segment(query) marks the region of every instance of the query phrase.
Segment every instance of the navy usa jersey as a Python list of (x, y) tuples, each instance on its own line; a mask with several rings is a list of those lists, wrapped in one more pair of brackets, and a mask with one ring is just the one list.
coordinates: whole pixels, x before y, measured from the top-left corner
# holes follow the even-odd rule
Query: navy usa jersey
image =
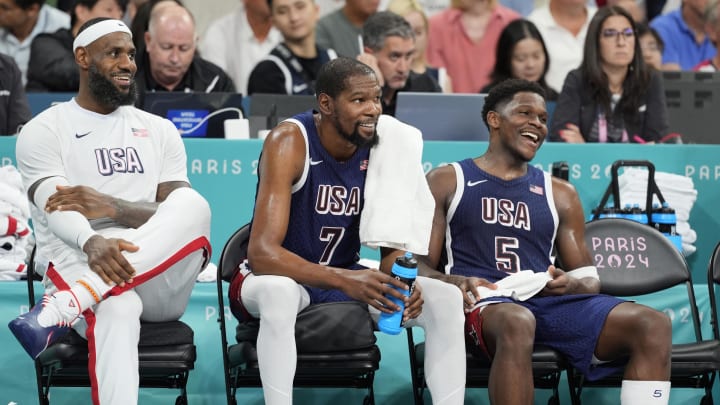
[(528, 269), (538, 272), (546, 271), (549, 265), (553, 263), (553, 243), (557, 232), (558, 217), (553, 198), (551, 176), (532, 166), (528, 166), (528, 173), (520, 178), (506, 181), (491, 175), (480, 169), (471, 158), (452, 164), (456, 174), (456, 191), (448, 209), (443, 260), (444, 269), (447, 274), (481, 277), (494, 282), (512, 273)]
[(345, 268), (352, 267), (359, 259), (360, 242), (359, 237), (360, 214), (362, 210), (364, 198), (364, 189), (370, 148), (359, 148), (349, 161), (339, 162), (329, 155), (320, 141), (311, 110), (287, 120), (299, 127), (306, 141), (306, 153), (305, 165), (302, 176), (293, 187), (289, 222), (283, 246), (306, 260), (320, 264)]

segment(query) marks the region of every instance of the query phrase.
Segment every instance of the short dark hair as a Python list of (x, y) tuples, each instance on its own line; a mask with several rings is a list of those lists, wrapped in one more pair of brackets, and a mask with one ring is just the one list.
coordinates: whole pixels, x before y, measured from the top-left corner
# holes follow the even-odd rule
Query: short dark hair
[[(71, 19), (70, 27), (73, 27), (77, 21), (77, 17), (75, 13), (75, 9), (79, 4), (90, 10), (95, 7), (95, 5), (101, 0), (75, 0), (70, 10), (69, 11)], [(129, 0), (114, 0), (122, 12), (125, 13), (127, 9), (127, 7)]]
[(351, 77), (364, 75), (371, 75), (375, 77), (373, 69), (363, 63), (351, 58), (345, 57), (339, 57), (324, 64), (319, 70), (316, 85), (316, 97), (323, 93), (334, 99), (341, 93), (348, 88), (348, 82)]
[(500, 83), (492, 88), (486, 97), (482, 112), (483, 120), (488, 128), (487, 116), (490, 111), (496, 111), (510, 101), (517, 93), (524, 92), (532, 92), (538, 94), (544, 99), (546, 98), (545, 90), (536, 82), (533, 82), (522, 79), (508, 79)]
[(378, 51), (384, 47), (386, 38), (396, 36), (405, 39), (415, 39), (413, 30), (409, 23), (402, 17), (394, 13), (387, 11), (382, 11), (374, 14), (367, 19), (363, 25), (362, 32), (363, 44), (374, 51)]
[(14, 0), (15, 4), (22, 9), (25, 10), (29, 9), (32, 5), (36, 4), (40, 6), (41, 7), (45, 4), (46, 0)]

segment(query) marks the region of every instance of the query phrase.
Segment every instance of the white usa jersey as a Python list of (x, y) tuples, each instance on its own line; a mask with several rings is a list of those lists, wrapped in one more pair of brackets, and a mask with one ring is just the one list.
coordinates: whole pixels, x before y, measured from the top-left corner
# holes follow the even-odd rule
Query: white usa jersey
[[(186, 155), (182, 140), (175, 126), (169, 121), (131, 106), (122, 106), (106, 116), (82, 108), (73, 100), (57, 105), (41, 113), (22, 128), (17, 141), (16, 156), (24, 187), (26, 191), (40, 179), (57, 176), (67, 179), (70, 185), (81, 185), (88, 186), (102, 193), (133, 202), (155, 202), (158, 183), (172, 181), (188, 181), (186, 167)], [(39, 248), (38, 254), (44, 258), (57, 258), (68, 255), (68, 247), (48, 230), (43, 207), (36, 207), (31, 201), (31, 211)], [(94, 228), (113, 227), (118, 225), (99, 220), (92, 223)]]

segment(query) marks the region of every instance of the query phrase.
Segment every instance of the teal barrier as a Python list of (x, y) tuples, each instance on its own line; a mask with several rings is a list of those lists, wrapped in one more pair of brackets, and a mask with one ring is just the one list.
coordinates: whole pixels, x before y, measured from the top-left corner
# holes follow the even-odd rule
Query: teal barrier
[[(701, 282), (705, 281), (705, 269), (713, 248), (720, 238), (720, 215), (713, 213), (720, 198), (720, 145), (678, 145), (594, 144), (575, 145), (556, 143), (547, 143), (542, 147), (533, 164), (549, 172), (553, 162), (563, 160), (568, 162), (570, 179), (577, 189), (587, 217), (591, 209), (598, 204), (610, 180), (610, 167), (615, 160), (649, 160), (654, 163), (656, 170), (684, 175), (692, 179), (698, 192), (698, 198), (691, 213), (690, 225), (698, 233), (697, 252), (688, 258), (695, 281)], [(223, 245), (235, 229), (248, 221), (252, 215), (257, 175), (257, 163), (262, 144), (260, 140), (186, 139), (185, 143), (188, 157), (188, 171), (191, 182), (209, 201), (213, 211), (211, 242), (214, 248), (213, 258), (217, 260)], [(439, 142), (427, 141), (423, 151), (425, 172), (444, 163), (480, 155), (486, 148), (487, 144), (483, 142)], [(15, 164), (14, 151), (15, 137), (0, 137), (0, 165)], [(375, 252), (364, 250), (363, 256), (377, 256)]]
[[(194, 330), (197, 349), (197, 361), (189, 379), (188, 389), (189, 403), (195, 405), (215, 405), (224, 403), (224, 387), (218, 318), (216, 283), (198, 283), (194, 288), (189, 305), (182, 319)], [(27, 310), (26, 282), (0, 282), (0, 353), (0, 370), (4, 371), (0, 380), (0, 404), (37, 404), (37, 398), (33, 363), (4, 325), (11, 319)], [(412, 394), (406, 338), (403, 334), (396, 336), (376, 333), (382, 355), (381, 366), (376, 375), (374, 386), (377, 404), (412, 404)], [(682, 286), (643, 302), (668, 314), (672, 321), (674, 343), (682, 343), (692, 341), (694, 334)], [(295, 389), (294, 403), (301, 405), (361, 404), (364, 391), (353, 389)], [(90, 393), (88, 388), (60, 388), (51, 389), (51, 405), (73, 405), (90, 403)], [(583, 404), (592, 405), (606, 404), (614, 405), (619, 403), (619, 389), (584, 389)], [(173, 404), (178, 391), (163, 389), (141, 389), (139, 403), (145, 405)], [(698, 404), (703, 390), (684, 389), (673, 389), (671, 395), (671, 405)], [(710, 336), (707, 289), (705, 284), (697, 284), (697, 298), (701, 311), (703, 336)], [(259, 405), (263, 403), (262, 390), (258, 388), (239, 389), (237, 396), (238, 404)], [(487, 391), (483, 389), (467, 389), (465, 404), (489, 404)], [(550, 390), (535, 390), (535, 404), (547, 404)], [(563, 380), (560, 386), (561, 404), (569, 404), (568, 385)], [(227, 337), (233, 342), (235, 332), (231, 326)], [(719, 398), (719, 384), (715, 384), (714, 397)], [(416, 328), (414, 333), (422, 335), (420, 329)], [(430, 398), (426, 393), (426, 403), (430, 404)], [(228, 307), (225, 316), (230, 317)]]

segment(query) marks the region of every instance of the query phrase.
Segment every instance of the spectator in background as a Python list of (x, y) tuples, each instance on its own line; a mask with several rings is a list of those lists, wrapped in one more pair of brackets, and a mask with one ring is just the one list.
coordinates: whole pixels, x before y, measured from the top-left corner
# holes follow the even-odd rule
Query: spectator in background
[(321, 48), (315, 42), (315, 31), (319, 15), (319, 6), (312, 0), (268, 0), (274, 26), (282, 33), (284, 41), (274, 48), (266, 58), (258, 63), (251, 73), (248, 85), (248, 94), (259, 93), (309, 95), (315, 95), (315, 81), (321, 66), (330, 60), (335, 59), (337, 55), (334, 50)]
[(0, 0), (0, 52), (12, 57), (20, 70), (23, 87), (26, 82), (26, 77), (32, 42), (35, 37), (41, 33), (52, 33), (61, 28), (68, 28), (70, 24), (70, 16), (63, 12), (50, 6), (45, 5), (45, 0)]
[(97, 17), (106, 17), (114, 19), (121, 19), (127, 8), (128, 0), (76, 0), (75, 6), (70, 10), (71, 24), (71, 29), (62, 28), (53, 33), (41, 33), (32, 42), (28, 68), (26, 90), (30, 92), (77, 92), (79, 87), (79, 73), (72, 48), (73, 41), (80, 27), (86, 22)]
[(420, 92), (440, 92), (441, 90), (438, 84), (428, 73), (418, 74), (412, 71), (410, 67), (415, 54), (415, 40), (412, 28), (403, 17), (388, 11), (383, 11), (375, 14), (368, 19), (363, 26), (364, 53), (358, 56), (358, 60), (373, 68), (375, 72), (382, 90), (382, 113), (394, 116), (396, 107), (397, 93), (401, 91)]
[(545, 100), (550, 101), (557, 101), (558, 93), (547, 85), (545, 78), (550, 62), (546, 46), (541, 35), (534, 24), (528, 20), (520, 19), (509, 23), (502, 32), (498, 41), (496, 48), (495, 66), (491, 75), (491, 83), (482, 88), (481, 93), (489, 93), (494, 86), (509, 78), (516, 78), (536, 82), (545, 90)]
[(229, 74), (233, 81), (238, 92), (247, 94), (249, 76), (256, 64), (270, 53), (273, 48), (282, 41), (282, 34), (272, 26), (271, 15), (267, 0), (242, 0), (242, 4), (235, 12), (211, 22), (200, 42), (199, 47), (200, 54), (209, 61), (217, 65)]
[(538, 29), (546, 43), (553, 44), (549, 49), (550, 66), (546, 78), (548, 85), (559, 92), (569, 71), (578, 67), (582, 61), (585, 39), (589, 23), (597, 9), (587, 5), (585, 0), (550, 0), (548, 4), (538, 8), (528, 16), (528, 20), (532, 21)]
[[(716, 48), (720, 42), (720, 1), (716, 0), (711, 0), (706, 10), (705, 16), (707, 36)], [(720, 65), (720, 51), (712, 59), (708, 59), (695, 66), (693, 70), (707, 72), (717, 72)]]
[(637, 37), (640, 42), (640, 46), (645, 63), (650, 67), (657, 70), (662, 70), (662, 55), (664, 44), (657, 31), (645, 24), (637, 24)]
[(13, 59), (6, 55), (0, 53), (0, 135), (13, 135), (19, 132), (20, 127), (30, 120), (31, 116), (28, 102), (23, 88), (20, 71)]
[(637, 23), (642, 23), (646, 22), (646, 10), (642, 0), (608, 0), (605, 4), (609, 6), (612, 5), (616, 5), (622, 7), (632, 16), (633, 20)]
[(321, 18), (318, 23), (316, 40), (319, 46), (328, 49), (334, 49), (338, 55), (353, 58), (357, 57), (363, 50), (359, 39), (362, 35), (363, 25), (371, 15), (378, 11), (379, 0), (346, 0), (343, 7)]
[(428, 45), (428, 60), (432, 65), (446, 68), (453, 82), (453, 91), (463, 93), (478, 93), (490, 80), (490, 74), (495, 64), (494, 50), (501, 32), (511, 21), (520, 18), (519, 13), (498, 4), (497, 0), (453, 0), (452, 7), (430, 18)]
[(187, 9), (173, 2), (163, 2), (153, 8), (145, 37), (146, 51), (136, 57), (137, 71), (135, 79), (138, 90), (137, 106), (142, 106), (144, 92), (161, 91), (204, 92), (236, 92), (231, 78), (218, 66), (196, 55), (196, 44), (197, 36), (193, 17)]
[(412, 28), (415, 36), (415, 46), (416, 50), (411, 69), (415, 73), (422, 74), (427, 73), (435, 79), (441, 87), (444, 92), (451, 93), (452, 89), (450, 78), (447, 74), (447, 70), (443, 67), (438, 68), (429, 66), (427, 60), (427, 43), (429, 27), (428, 19), (420, 3), (416, 0), (391, 0), (386, 9), (405, 18)]
[(662, 59), (664, 70), (690, 70), (703, 61), (713, 58), (716, 53), (716, 49), (705, 32), (705, 26), (704, 15), (708, 0), (683, 0), (681, 7), (671, 12), (658, 17), (651, 22), (651, 26), (659, 33), (665, 45)]
[(647, 143), (659, 141), (669, 133), (664, 93), (660, 74), (645, 65), (636, 35), (636, 26), (629, 13), (619, 6), (609, 6), (600, 9), (590, 23), (585, 44), (584, 57), (581, 66), (568, 74), (557, 104), (548, 136), (553, 140), (571, 143), (600, 142), (630, 142)]
[(173, 1), (179, 5), (183, 5), (180, 0), (134, 0), (131, 4), (135, 3), (136, 10), (129, 26), (131, 30), (133, 37), (132, 39), (138, 53), (145, 51), (145, 32), (147, 32), (150, 15), (155, 5), (165, 1)]

